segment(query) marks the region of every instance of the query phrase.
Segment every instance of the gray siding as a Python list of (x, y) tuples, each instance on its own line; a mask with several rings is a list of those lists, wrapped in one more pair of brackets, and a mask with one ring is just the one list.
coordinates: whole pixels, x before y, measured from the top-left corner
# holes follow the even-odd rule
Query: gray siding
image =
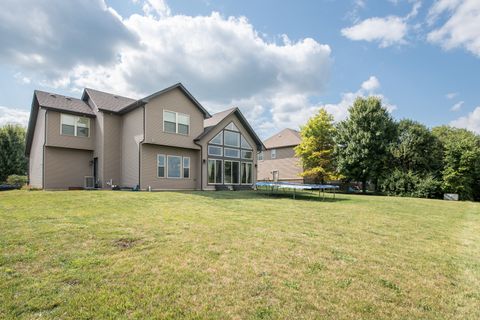
[(77, 137), (73, 136), (61, 135), (60, 126), (61, 128), (61, 113), (54, 111), (48, 110), (46, 115), (47, 119), (46, 145), (49, 146), (61, 147), (78, 149), (93, 150), (95, 145), (95, 129), (96, 127), (94, 118), (90, 118), (90, 137)]
[(44, 156), (43, 152), (45, 136), (45, 123), (46, 109), (39, 108), (36, 122), (35, 131), (33, 137), (30, 153), (29, 160), (29, 182), (32, 187), (39, 188), (43, 188), (43, 156)]
[[(155, 190), (161, 190), (200, 189), (200, 151), (196, 150), (163, 146), (147, 144), (142, 144), (141, 171), (141, 189), (148, 189), (148, 186)], [(161, 178), (157, 177), (157, 156), (158, 154), (178, 156), (186, 157), (190, 157), (190, 178), (184, 179)]]
[[(145, 142), (155, 144), (178, 147), (195, 149), (199, 149), (199, 146), (195, 144), (193, 140), (203, 132), (203, 125), (204, 115), (184, 94), (180, 89), (175, 89), (157, 97), (151, 101), (145, 106), (146, 114), (146, 137)], [(190, 115), (190, 131), (188, 136), (179, 134), (167, 133), (163, 132), (163, 110), (178, 112)]]
[(45, 189), (67, 189), (71, 187), (84, 187), (84, 176), (93, 176), (93, 167), (90, 162), (93, 158), (93, 151), (65, 148), (49, 147), (45, 147)]
[(139, 108), (124, 115), (122, 120), (121, 149), (121, 158), (122, 162), (121, 167), (121, 185), (127, 187), (135, 187), (139, 182), (139, 152), (140, 144), (143, 139), (143, 108)]

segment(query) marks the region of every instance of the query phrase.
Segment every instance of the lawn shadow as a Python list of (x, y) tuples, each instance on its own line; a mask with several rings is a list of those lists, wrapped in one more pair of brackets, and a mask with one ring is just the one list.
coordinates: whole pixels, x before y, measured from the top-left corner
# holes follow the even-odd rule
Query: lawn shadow
[(319, 197), (318, 191), (312, 192), (295, 192), (295, 199), (293, 192), (278, 192), (278, 191), (271, 193), (267, 191), (241, 190), (243, 191), (190, 191), (186, 193), (202, 196), (212, 199), (279, 199), (284, 198), (299, 201), (307, 201), (330, 202), (345, 201), (350, 199), (340, 197), (337, 193), (334, 198), (333, 193), (325, 193), (325, 198), (321, 193)]

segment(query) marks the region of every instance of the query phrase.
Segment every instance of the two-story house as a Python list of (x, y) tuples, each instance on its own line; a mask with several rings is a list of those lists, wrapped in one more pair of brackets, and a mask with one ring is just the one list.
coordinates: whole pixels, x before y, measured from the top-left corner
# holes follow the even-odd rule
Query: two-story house
[(256, 181), (257, 153), (265, 147), (238, 108), (234, 108), (212, 115), (180, 83), (138, 100), (86, 88), (80, 99), (39, 91), (34, 92), (26, 144), (26, 154), (29, 159), (29, 179), (31, 186), (46, 189), (66, 189), (90, 187), (109, 188), (114, 185), (121, 187), (157, 190), (213, 190), (220, 187), (251, 188)]
[(264, 143), (266, 150), (259, 153), (258, 160), (258, 172), (257, 176), (259, 181), (280, 181), (287, 182), (304, 183), (305, 181), (301, 174), (303, 170), (300, 159), (296, 157), (294, 149), (301, 141), (300, 133), (295, 130), (287, 128), (279, 132), (265, 140)]

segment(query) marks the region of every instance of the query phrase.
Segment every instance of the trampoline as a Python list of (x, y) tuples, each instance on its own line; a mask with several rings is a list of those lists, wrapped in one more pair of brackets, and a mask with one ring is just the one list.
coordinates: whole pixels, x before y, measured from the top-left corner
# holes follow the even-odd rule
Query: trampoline
[(270, 182), (266, 181), (264, 182), (257, 182), (255, 185), (257, 190), (262, 191), (266, 191), (272, 194), (278, 193), (281, 191), (288, 192), (292, 192), (293, 196), (295, 200), (297, 191), (307, 190), (314, 191), (318, 190), (318, 194), (319, 198), (323, 193), (323, 199), (325, 199), (325, 190), (333, 190), (333, 198), (335, 198), (335, 192), (340, 186), (321, 184), (304, 184), (284, 182)]

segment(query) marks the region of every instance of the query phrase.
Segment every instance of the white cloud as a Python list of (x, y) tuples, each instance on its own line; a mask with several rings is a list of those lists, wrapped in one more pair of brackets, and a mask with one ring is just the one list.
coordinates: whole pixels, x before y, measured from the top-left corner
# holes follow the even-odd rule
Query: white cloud
[(428, 33), (427, 40), (432, 43), (440, 45), (443, 49), (448, 50), (459, 47), (463, 47), (478, 57), (480, 57), (480, 1), (476, 0), (466, 0), (462, 1), (456, 0), (439, 0), (429, 9), (428, 21), (431, 26), (438, 21), (439, 17), (443, 14), (447, 15), (447, 21), (441, 26)]
[[(394, 105), (390, 104), (387, 98), (383, 95), (375, 92), (380, 86), (380, 82), (378, 80), (375, 76), (371, 76), (369, 79), (363, 82), (359, 90), (355, 92), (350, 92), (342, 94), (342, 98), (341, 101), (335, 104), (326, 104), (319, 106), (324, 108), (333, 115), (336, 121), (340, 121), (346, 119), (348, 115), (348, 109), (352, 106), (354, 102), (357, 97), (362, 97), (375, 96), (381, 98), (383, 104), (389, 112), (392, 112), (398, 108)], [(372, 79), (376, 79), (373, 82)]]
[(29, 112), (24, 111), (17, 109), (0, 106), (0, 127), (5, 125), (8, 124), (19, 124), (26, 127), (28, 124), (29, 116)]
[(454, 92), (450, 92), (452, 93), (447, 93), (445, 96), (446, 98), (451, 100), (452, 99), (458, 95), (458, 93)]
[(375, 76), (371, 76), (370, 78), (362, 83), (361, 88), (367, 91), (372, 91), (377, 89), (380, 87), (380, 83), (378, 79)]
[(375, 17), (364, 20), (357, 24), (351, 27), (342, 29), (341, 31), (342, 35), (352, 40), (358, 41), (362, 40), (370, 42), (379, 42), (380, 47), (386, 47), (398, 44), (402, 44), (406, 43), (405, 37), (408, 29), (407, 24), (404, 19), (396, 16), (389, 16), (384, 18)]
[(480, 106), (478, 106), (470, 113), (467, 116), (461, 117), (451, 122), (450, 125), (459, 128), (464, 128), (475, 132), (480, 135)]
[(458, 102), (452, 106), (450, 110), (454, 112), (455, 112), (460, 110), (464, 103), (464, 101), (459, 101), (461, 102)]

